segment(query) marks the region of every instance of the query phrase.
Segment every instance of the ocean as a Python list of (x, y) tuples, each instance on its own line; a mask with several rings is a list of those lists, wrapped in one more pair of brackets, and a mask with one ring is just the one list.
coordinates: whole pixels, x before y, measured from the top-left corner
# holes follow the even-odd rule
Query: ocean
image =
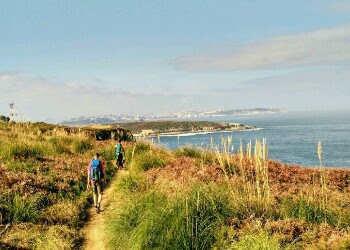
[[(318, 166), (319, 162), (317, 154), (317, 147), (318, 141), (322, 141), (323, 151), (323, 162), (324, 166), (333, 167), (350, 167), (350, 111), (337, 111), (333, 112), (292, 112), (275, 114), (220, 117), (202, 118), (199, 120), (208, 120), (212, 121), (241, 123), (249, 125), (254, 125), (260, 129), (249, 131), (243, 131), (203, 134), (184, 134), (179, 136), (160, 136), (160, 144), (166, 148), (173, 149), (187, 145), (209, 148), (212, 136), (215, 145), (221, 145), (221, 138), (231, 136), (232, 134), (235, 151), (239, 148), (240, 140), (245, 145), (250, 141), (254, 142), (257, 139), (267, 138), (270, 158), (284, 163), (305, 166)], [(153, 138), (154, 142), (158, 144), (158, 138)]]

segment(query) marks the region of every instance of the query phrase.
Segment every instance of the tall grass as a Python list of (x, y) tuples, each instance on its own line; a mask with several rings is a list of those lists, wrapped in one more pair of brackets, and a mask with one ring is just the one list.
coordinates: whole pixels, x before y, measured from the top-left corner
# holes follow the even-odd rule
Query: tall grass
[(24, 161), (30, 159), (38, 159), (42, 158), (44, 154), (44, 150), (42, 146), (38, 143), (39, 144), (31, 144), (24, 142), (14, 142), (16, 143), (12, 143), (5, 148), (4, 147), (3, 152), (2, 154), (5, 159), (19, 161)]
[(13, 195), (8, 195), (0, 198), (1, 203), (0, 207), (1, 221), (3, 223), (8, 223), (29, 222), (33, 222), (37, 219), (38, 215), (38, 208), (40, 208), (40, 204), (39, 200), (35, 197), (21, 196), (18, 192)]
[(268, 209), (270, 202), (270, 190), (268, 168), (269, 163), (267, 142), (264, 138), (262, 142), (260, 140), (256, 140), (254, 150), (254, 155), (251, 154), (251, 143), (248, 143), (247, 148), (247, 155), (244, 154), (242, 141), (240, 144), (238, 155), (238, 160), (230, 153), (228, 145), (230, 145), (230, 140), (225, 140), (223, 137), (222, 144), (223, 152), (220, 152), (219, 147), (216, 148), (216, 158), (224, 174), (227, 181), (232, 185), (230, 181), (230, 176), (235, 174), (237, 170), (242, 178), (243, 191), (248, 203), (250, 202), (255, 203), (257, 200), (264, 208)]
[(129, 167), (132, 171), (132, 169), (137, 168), (137, 170), (146, 171), (152, 168), (160, 168), (170, 164), (171, 154), (166, 150), (155, 146), (151, 143), (145, 142), (135, 144), (131, 151), (127, 152), (127, 160), (129, 163)]
[(300, 219), (309, 222), (320, 224), (325, 222), (331, 224), (335, 225), (337, 223), (337, 219), (335, 213), (324, 208), (319, 206), (318, 204), (309, 200), (304, 197), (299, 198), (301, 199), (294, 200), (289, 198), (284, 201), (283, 207), (285, 211), (285, 216), (288, 217)]
[(82, 140), (75, 141), (73, 145), (74, 149), (75, 152), (81, 154), (82, 154), (92, 149), (93, 147), (90, 141), (86, 139), (80, 139)]
[(326, 207), (328, 200), (326, 178), (326, 172), (324, 168), (323, 169), (322, 154), (322, 144), (319, 140), (318, 145), (318, 156), (320, 163), (320, 167), (319, 172), (320, 170), (320, 176), (321, 194), (321, 207), (324, 209)]
[[(349, 196), (327, 188), (327, 179), (321, 176), (322, 171), (326, 172), (322, 162), (322, 146), (318, 147), (320, 163), (320, 185), (315, 185), (316, 196), (311, 200), (306, 189), (308, 182), (294, 188), (288, 181), (281, 177), (281, 187), (275, 172), (276, 163), (269, 160), (268, 144), (265, 139), (255, 141), (255, 145), (249, 142), (244, 150), (242, 141), (236, 153), (232, 147), (232, 138), (222, 138), (221, 146), (214, 146), (209, 150), (187, 147), (180, 148), (174, 153), (160, 149), (148, 142), (137, 143), (128, 148), (127, 156), (129, 170), (121, 175), (115, 189), (115, 199), (107, 219), (107, 233), (109, 237), (109, 247), (119, 249), (283, 249), (287, 247), (301, 249), (316, 245), (323, 249), (342, 249), (338, 246), (347, 244), (346, 237), (350, 235), (348, 228), (350, 224), (350, 217), (346, 208), (349, 203)], [(178, 162), (189, 164), (200, 162), (200, 168), (189, 167), (188, 173), (183, 173), (187, 169), (182, 167), (178, 181), (169, 167), (148, 172), (151, 168), (161, 168), (167, 164), (158, 164), (158, 160), (174, 165)], [(337, 245), (327, 238), (334, 234), (345, 239)], [(207, 179), (206, 174), (213, 174), (213, 165), (216, 165), (214, 179)], [(190, 157), (196, 161), (183, 161), (182, 157)], [(290, 189), (280, 191), (280, 187)], [(167, 189), (166, 182), (171, 182)]]
[(119, 214), (113, 216), (108, 226), (114, 233), (110, 243), (111, 247), (134, 249), (209, 249), (214, 244), (217, 231), (229, 216), (231, 211), (229, 197), (218, 190), (209, 189), (206, 187), (194, 187), (189, 194), (174, 199), (170, 198), (156, 190), (150, 190), (140, 197), (136, 195), (133, 200), (120, 208)]

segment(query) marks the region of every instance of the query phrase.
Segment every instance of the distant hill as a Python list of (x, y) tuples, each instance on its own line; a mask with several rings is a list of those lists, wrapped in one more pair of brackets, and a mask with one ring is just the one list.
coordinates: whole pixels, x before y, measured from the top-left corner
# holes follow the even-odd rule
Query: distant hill
[(69, 120), (62, 121), (61, 124), (68, 125), (84, 125), (105, 124), (124, 123), (128, 122), (143, 121), (162, 120), (168, 119), (170, 120), (175, 119), (181, 119), (202, 118), (220, 116), (250, 115), (267, 114), (273, 114), (278, 113), (285, 112), (285, 110), (279, 109), (253, 108), (255, 109), (236, 109), (226, 110), (204, 111), (191, 111), (172, 113), (168, 114), (154, 115), (112, 115), (90, 116), (89, 117), (83, 116), (79, 117), (75, 117)]
[(171, 121), (149, 121), (133, 122), (114, 124), (121, 126), (130, 131), (136, 136), (141, 135), (147, 135), (170, 134), (192, 133), (211, 132), (227, 131), (248, 130), (254, 129), (257, 127), (248, 125), (232, 123), (227, 123), (204, 121)]

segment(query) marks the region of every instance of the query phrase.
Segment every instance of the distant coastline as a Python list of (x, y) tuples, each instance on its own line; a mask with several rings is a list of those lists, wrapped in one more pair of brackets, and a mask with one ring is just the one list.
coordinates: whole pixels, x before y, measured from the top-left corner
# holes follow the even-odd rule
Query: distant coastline
[(286, 113), (287, 111), (282, 109), (264, 108), (255, 108), (251, 109), (236, 109), (226, 110), (204, 111), (189, 111), (172, 113), (166, 114), (144, 115), (111, 115), (91, 116), (87, 116), (74, 117), (69, 120), (63, 121), (59, 124), (65, 125), (76, 126), (86, 125), (109, 124), (120, 123), (141, 122), (158, 121), (169, 120), (173, 121), (185, 119), (203, 119), (213, 117), (236, 116), (263, 115), (271, 114)]
[(203, 134), (223, 132), (246, 131), (260, 129), (252, 125), (247, 125), (239, 123), (228, 123), (205, 121), (171, 121), (144, 121), (140, 122), (120, 123), (115, 125), (119, 126), (131, 131), (135, 137), (150, 136), (185, 136), (199, 134)]
[[(183, 137), (199, 135), (222, 133), (239, 132), (252, 131), (262, 130), (265, 128), (250, 128), (252, 129), (228, 130), (219, 131), (201, 132), (193, 132), (175, 133), (162, 133), (155, 135), (150, 135), (150, 137), (157, 137), (158, 135), (164, 137)], [(137, 135), (133, 135), (136, 136), (137, 138)]]

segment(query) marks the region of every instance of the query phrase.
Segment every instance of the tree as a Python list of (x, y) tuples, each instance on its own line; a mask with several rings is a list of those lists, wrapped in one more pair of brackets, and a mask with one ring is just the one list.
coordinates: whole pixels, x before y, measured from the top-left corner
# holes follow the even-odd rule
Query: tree
[(3, 115), (1, 115), (0, 118), (0, 122), (9, 122), (10, 120), (10, 118)]

